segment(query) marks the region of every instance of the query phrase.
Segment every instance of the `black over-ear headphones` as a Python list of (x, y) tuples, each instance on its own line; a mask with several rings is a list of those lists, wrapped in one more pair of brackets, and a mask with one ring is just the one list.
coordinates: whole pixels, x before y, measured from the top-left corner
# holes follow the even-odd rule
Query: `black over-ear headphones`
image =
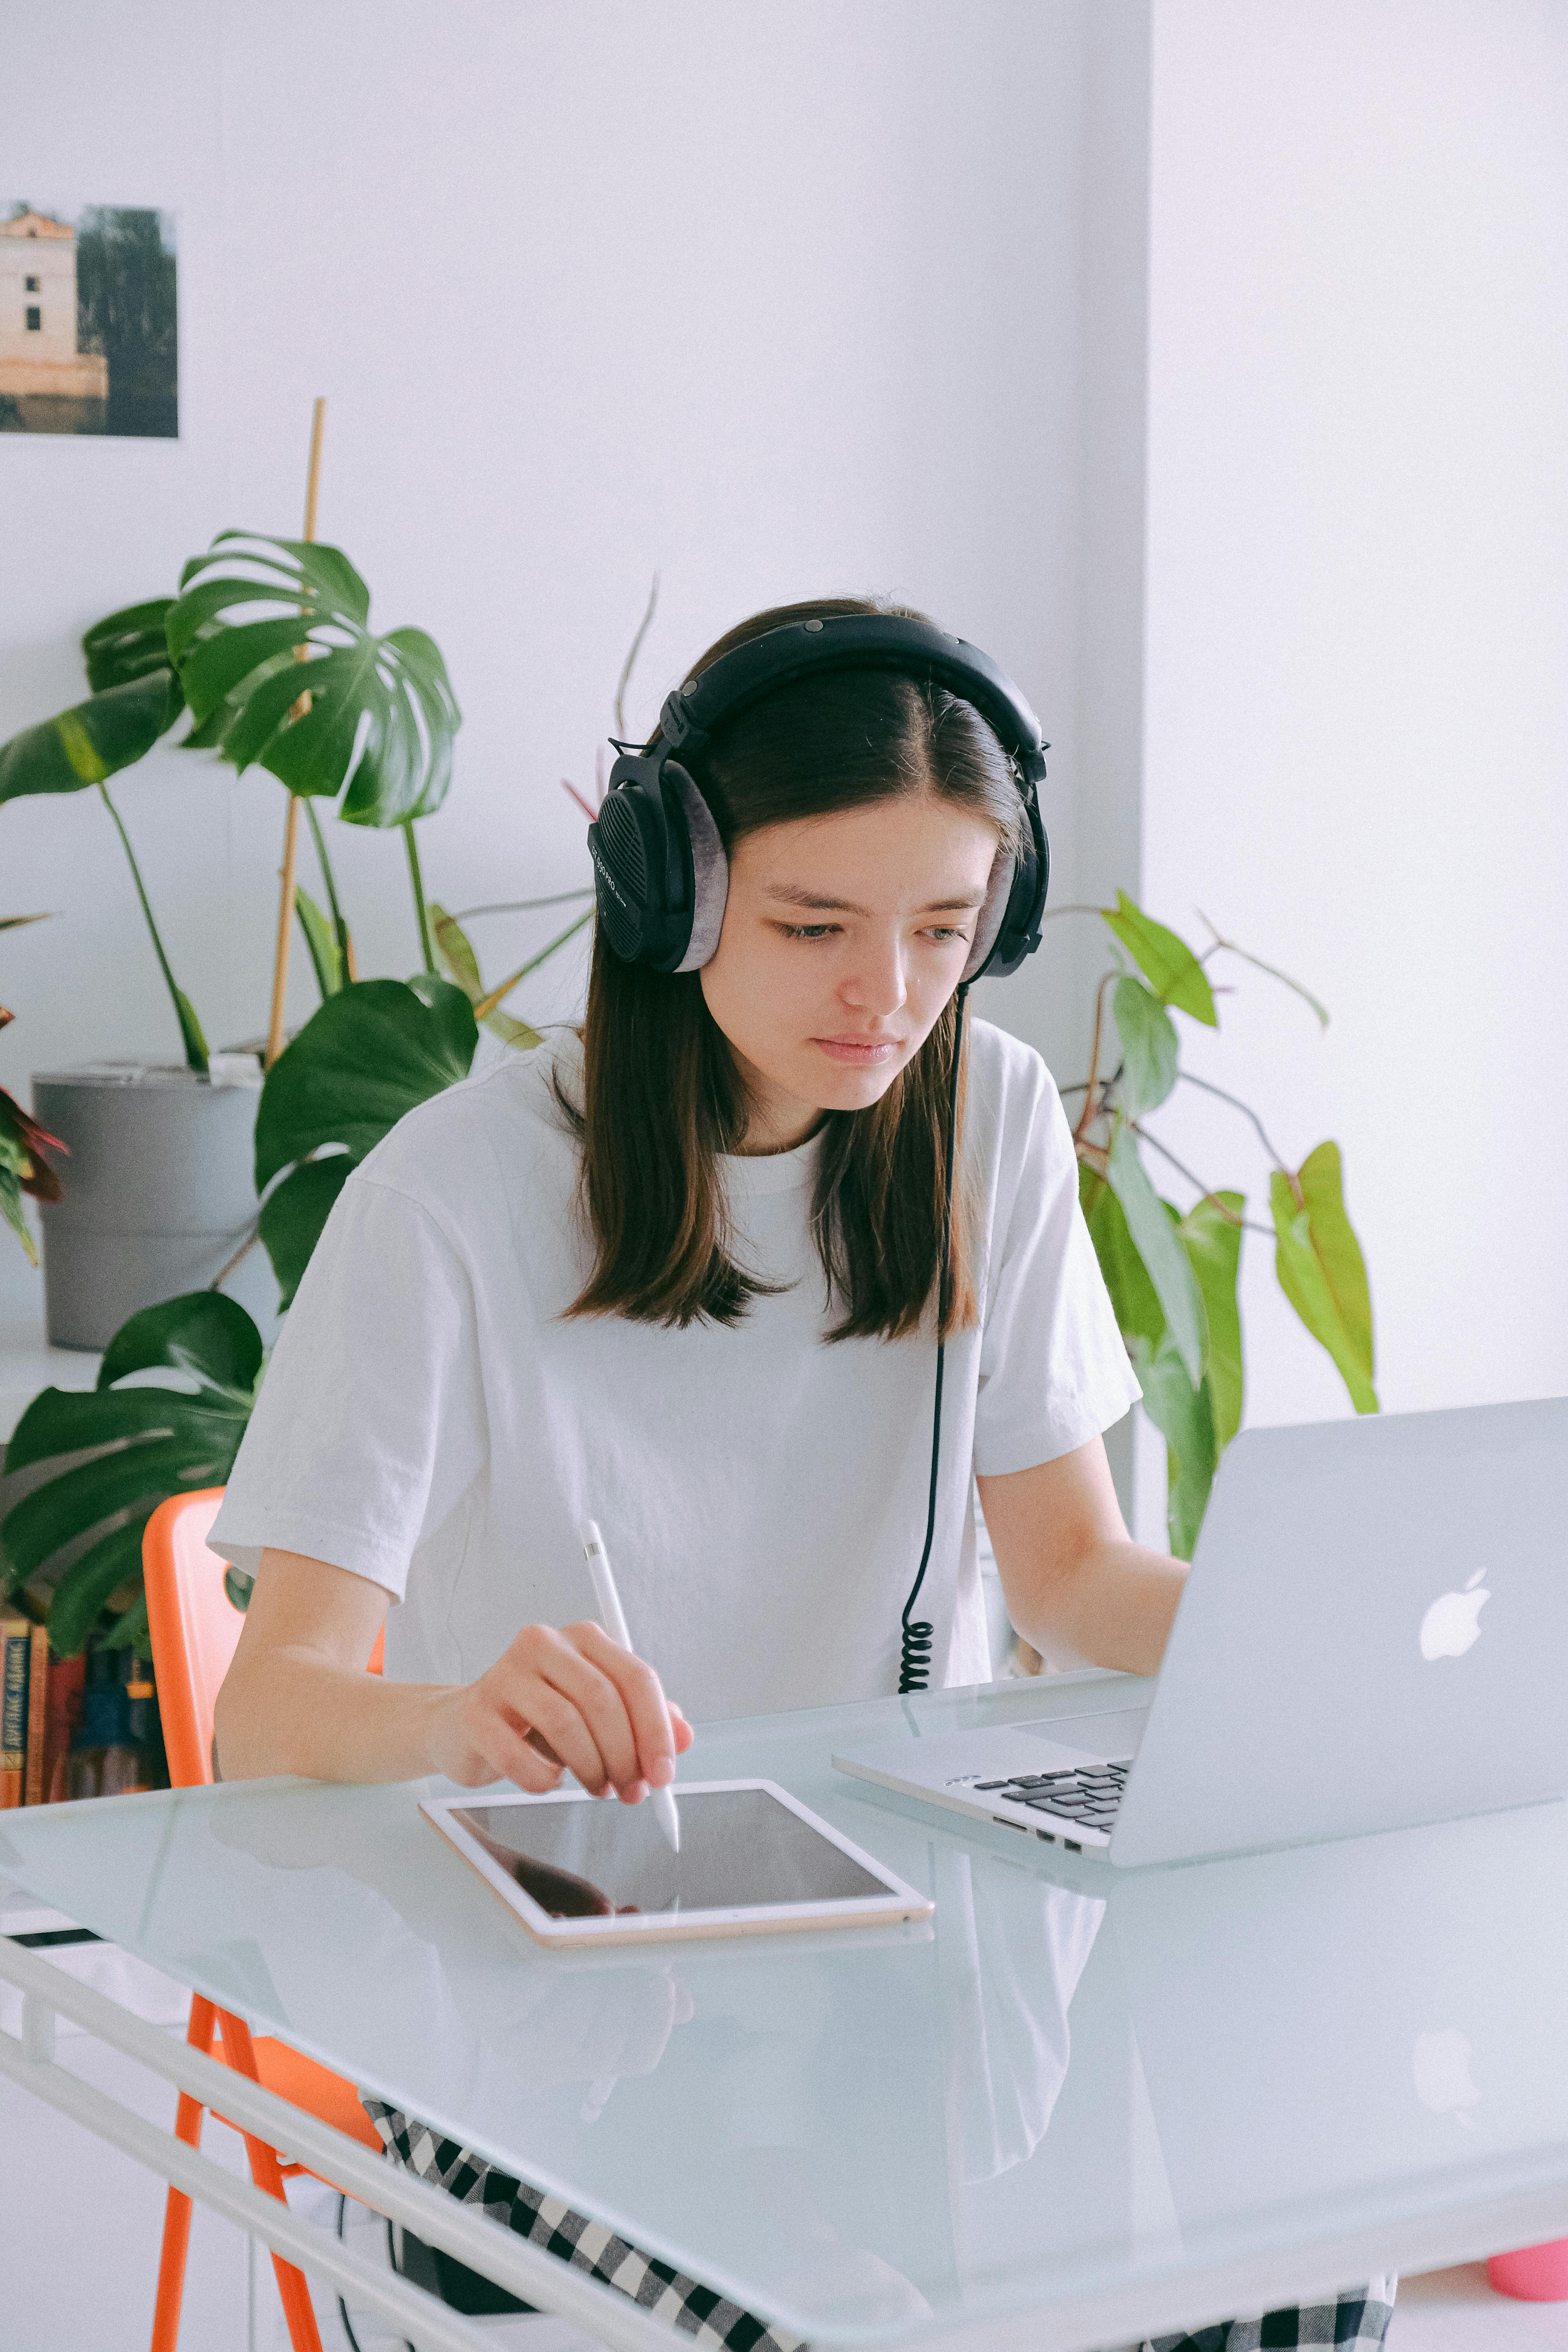
[[(728, 861), (711, 813), (685, 766), (672, 754), (698, 752), (718, 724), (773, 689), (810, 672), (881, 668), (940, 685), (973, 706), (991, 727), (1010, 759), (1026, 821), (1017, 854), (1000, 846), (961, 982), (950, 1084), (945, 1200), (939, 1284), (939, 1332), (947, 1315), (958, 1082), (962, 1060), (963, 999), (974, 978), (1010, 975), (1038, 945), (1049, 875), (1049, 854), (1037, 793), (1046, 767), (1039, 721), (1016, 686), (984, 653), (926, 623), (889, 614), (850, 614), (787, 623), (725, 654), (667, 698), (655, 737), (646, 751), (618, 749), (604, 803), (587, 835), (595, 868), (598, 921), (615, 955), (667, 972), (698, 971), (717, 950), (727, 896)], [(945, 1346), (938, 1338), (927, 1526), (921, 1563), (901, 1615), (900, 1694), (926, 1688), (934, 1634), (931, 1623), (911, 1616), (931, 1558), (936, 1510)]]
[(618, 749), (606, 796), (587, 836), (595, 872), (598, 919), (616, 956), (667, 972), (696, 971), (717, 950), (728, 889), (728, 863), (713, 816), (679, 756), (696, 754), (721, 723), (773, 689), (809, 673), (881, 668), (940, 685), (973, 706), (992, 728), (1011, 761), (1026, 822), (1019, 852), (999, 851), (963, 981), (1009, 975), (1038, 944), (1048, 881), (1049, 854), (1037, 793), (1046, 770), (1040, 724), (1020, 691), (987, 655), (927, 623), (892, 614), (848, 614), (788, 623), (731, 650), (666, 698), (658, 730), (646, 751)]

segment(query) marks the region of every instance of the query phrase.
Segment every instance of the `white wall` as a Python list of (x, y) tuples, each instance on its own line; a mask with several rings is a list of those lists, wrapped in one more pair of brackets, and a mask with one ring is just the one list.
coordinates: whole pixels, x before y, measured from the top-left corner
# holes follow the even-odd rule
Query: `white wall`
[[(1343, 1147), (1349, 1205), (1371, 1265), (1382, 1402), (1400, 1411), (1568, 1391), (1568, 1097), (1563, 1084), (1568, 890), (1568, 11), (1546, 0), (1156, 0), (1153, 37), (1144, 890), (1153, 910), (1204, 940), (1194, 910), (1317, 991), (1334, 1015), (1325, 1037), (1300, 1003), (1232, 959), (1220, 1035), (1188, 1046), (1193, 1066), (1250, 1101), (1293, 1164), (1329, 1134)], [(1270, 1240), (1253, 1237), (1244, 1251), (1252, 1420), (1275, 1423), (1348, 1412), (1343, 1386), (1276, 1291)], [(1242, 1181), (1267, 1220), (1262, 1154), (1237, 1115), (1184, 1088), (1154, 1128), (1208, 1183)]]
[[(450, 907), (571, 887), (587, 874), (581, 824), (557, 779), (589, 781), (617, 667), (657, 567), (664, 593), (628, 717), (640, 727), (692, 651), (758, 604), (845, 585), (905, 596), (994, 651), (1047, 715), (1058, 807), (1072, 792), (1079, 586), (1079, 344), (1086, 12), (1081, 0), (761, 5), (390, 0), (243, 6), (235, 0), (64, 0), (17, 15), (5, 39), (33, 96), (8, 127), (1, 197), (161, 205), (179, 215), (182, 431), (178, 444), (0, 436), (0, 738), (77, 695), (80, 628), (117, 604), (170, 588), (179, 562), (224, 524), (298, 530), (311, 395), (330, 398), (321, 526), (366, 572), (381, 625), (416, 620), (443, 644), (466, 715), (451, 803), (424, 835), (430, 888)], [(0, 1048), (0, 1082), (101, 1055), (174, 1058), (178, 1046), (104, 812), (87, 795), (0, 809), (0, 911), (58, 908), (61, 919), (4, 942), (0, 992), (19, 1016)], [(216, 1044), (264, 1027), (283, 800), (276, 784), (162, 752), (119, 787), (179, 972)], [(398, 840), (336, 827), (332, 842), (368, 970), (407, 971), (416, 961)], [(547, 935), (539, 918), (475, 926), (495, 976)], [(0, 1249), (0, 1316), (25, 1313), (35, 1282), (16, 1251)], [(517, 1007), (546, 1016), (569, 1002), (575, 967)], [(1048, 1040), (1053, 1003), (1013, 1013)], [(289, 1014), (307, 1014), (312, 989), (300, 970)], [(1142, 0), (1102, 15), (1141, 22)]]

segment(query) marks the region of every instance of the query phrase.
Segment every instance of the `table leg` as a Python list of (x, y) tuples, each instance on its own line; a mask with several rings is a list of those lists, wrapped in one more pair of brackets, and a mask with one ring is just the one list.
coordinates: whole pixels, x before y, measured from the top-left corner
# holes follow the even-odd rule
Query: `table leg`
[[(167, 2193), (151, 2352), (176, 2352), (192, 2213), (192, 2200), (172, 2185)], [(211, 2001), (193, 1994), (186, 2038), (188, 2045), (204, 2056), (210, 2055), (216, 2012)], [(174, 2136), (192, 2148), (198, 2147), (204, 2110), (200, 2102), (188, 2093), (180, 2092)]]
[[(322, 2352), (305, 2275), (274, 2251), (272, 2261), (294, 2352)], [(248, 2026), (233, 2013), (219, 2011), (217, 2016), (226, 2058), (232, 2070), (258, 2084), (259, 2078)], [(287, 2203), (277, 2151), (247, 2131), (243, 2133), (252, 2177), (258, 2188)]]

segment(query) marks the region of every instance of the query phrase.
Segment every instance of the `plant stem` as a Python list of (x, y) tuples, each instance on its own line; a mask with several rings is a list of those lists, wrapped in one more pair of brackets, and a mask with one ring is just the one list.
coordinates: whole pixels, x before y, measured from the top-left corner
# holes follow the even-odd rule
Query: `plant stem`
[(355, 976), (351, 938), (342, 909), (321, 829), (311, 799), (305, 800), (306, 812), (332, 919), (342, 964), (342, 975), (345, 981), (352, 981)]
[(414, 825), (415, 821), (411, 818), (403, 821), (411, 885), (413, 892), (424, 969), (428, 975), (437, 976), (437, 969), (434, 954)]
[(478, 1002), (474, 1007), (476, 1019), (482, 1020), (500, 1004), (504, 999), (524, 978), (543, 962), (591, 919), (595, 910), (591, 907), (536, 954), (525, 962), (505, 981)]
[(643, 617), (626, 657), (617, 685), (614, 700), (614, 712), (617, 736), (625, 736), (624, 696), (645, 636), (654, 616), (657, 606), (659, 586), (659, 575), (656, 572), (653, 577), (648, 602)]
[(187, 1066), (204, 1074), (206, 1066), (205, 1055), (199, 1057), (187, 1030), (180, 989), (176, 983), (157, 928), (146, 889), (126, 829), (103, 782), (99, 782), (98, 788), (121, 841), (162, 973), (171, 997), (184, 1045)]
[(588, 886), (549, 896), (510, 902), (499, 902), (457, 910), (453, 919), (460, 924), (474, 919), (504, 912), (527, 911), (595, 896), (594, 887)]
[(1273, 1229), (1237, 1215), (1226, 1208), (1214, 1189), (1205, 1186), (1201, 1178), (1192, 1171), (1152, 1134), (1135, 1121), (1131, 1121), (1131, 1129), (1142, 1140), (1149, 1144), (1173, 1165), (1184, 1179), (1195, 1186), (1203, 1199), (1212, 1200), (1225, 1221), (1242, 1229), (1258, 1233), (1275, 1239)]
[(1274, 1146), (1257, 1114), (1238, 1097), (1185, 1070), (1179, 1072), (1181, 1079), (1226, 1100), (1243, 1113), (1253, 1124), (1273, 1164), (1283, 1171), (1288, 1172), (1284, 1160)]

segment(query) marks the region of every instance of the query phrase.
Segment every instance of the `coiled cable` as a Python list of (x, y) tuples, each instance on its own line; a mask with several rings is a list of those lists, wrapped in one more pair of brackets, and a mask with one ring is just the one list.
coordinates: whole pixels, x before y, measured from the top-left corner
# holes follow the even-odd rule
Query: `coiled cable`
[(961, 982), (955, 995), (954, 1043), (952, 1061), (942, 1246), (938, 1292), (938, 1343), (935, 1370), (931, 1449), (926, 1529), (920, 1566), (901, 1614), (901, 1652), (899, 1687), (900, 1696), (927, 1689), (935, 1637), (931, 1621), (911, 1617), (928, 1567), (933, 1543), (939, 1478), (940, 1444), (945, 1349), (944, 1327), (949, 1303), (951, 1244), (958, 1096), (964, 1034), (964, 1018), (968, 984)]

